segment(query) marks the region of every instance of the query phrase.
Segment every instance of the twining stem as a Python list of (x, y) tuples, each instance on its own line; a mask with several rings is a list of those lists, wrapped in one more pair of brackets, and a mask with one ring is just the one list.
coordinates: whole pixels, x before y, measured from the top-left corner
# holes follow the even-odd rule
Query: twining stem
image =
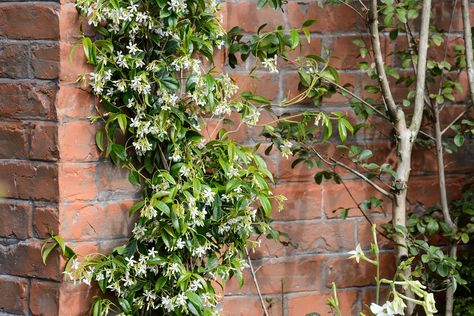
[(376, 225), (372, 223), (372, 233), (374, 244), (374, 250), (376, 257), (376, 304), (379, 305), (380, 289), (381, 282), (380, 275), (380, 255), (378, 245), (377, 234)]
[(260, 301), (265, 316), (269, 316), (266, 306), (261, 293), (258, 281), (256, 277), (256, 274), (247, 248), (246, 250), (246, 254), (248, 262), (252, 276)]

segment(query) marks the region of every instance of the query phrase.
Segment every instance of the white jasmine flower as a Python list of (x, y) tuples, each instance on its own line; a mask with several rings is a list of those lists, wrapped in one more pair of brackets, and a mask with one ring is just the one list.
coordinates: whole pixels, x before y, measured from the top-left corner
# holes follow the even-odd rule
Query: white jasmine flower
[(391, 306), (390, 302), (387, 301), (383, 306), (380, 306), (374, 303), (371, 304), (370, 307), (371, 312), (375, 315), (373, 316), (391, 316), (396, 315), (392, 309)]
[(176, 296), (176, 304), (179, 306), (185, 306), (186, 304), (186, 300), (187, 302), (186, 296), (182, 293), (181, 293)]
[(265, 58), (262, 63), (262, 65), (270, 71), (270, 73), (278, 73), (277, 62), (277, 56), (272, 57), (274, 58)]
[(348, 258), (351, 259), (355, 259), (357, 263), (359, 263), (361, 258), (365, 257), (365, 255), (361, 248), (360, 244), (359, 243), (356, 247), (356, 249), (348, 252), (349, 255), (352, 255)]

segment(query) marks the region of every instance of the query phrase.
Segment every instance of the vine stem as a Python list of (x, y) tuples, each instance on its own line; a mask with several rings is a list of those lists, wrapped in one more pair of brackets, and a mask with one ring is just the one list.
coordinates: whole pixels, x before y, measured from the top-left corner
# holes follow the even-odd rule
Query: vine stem
[(262, 296), (256, 275), (249, 253), (248, 249), (245, 249), (248, 262), (252, 276), (260, 301), (265, 316), (269, 316), (269, 314)]

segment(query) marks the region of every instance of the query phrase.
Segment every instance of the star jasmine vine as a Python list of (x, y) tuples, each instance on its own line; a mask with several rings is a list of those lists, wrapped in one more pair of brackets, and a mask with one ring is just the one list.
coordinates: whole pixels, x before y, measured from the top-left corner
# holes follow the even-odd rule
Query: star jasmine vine
[[(65, 271), (65, 278), (89, 284), (97, 283), (102, 293), (111, 292), (116, 300), (98, 297), (92, 307), (92, 315), (106, 315), (111, 311), (124, 315), (216, 315), (219, 298), (215, 288), (234, 276), (243, 284), (242, 270), (247, 267), (246, 254), (248, 249), (260, 245), (259, 235), (268, 235), (279, 240), (279, 232), (271, 228), (269, 218), (273, 201), (280, 205), (284, 197), (272, 195), (270, 188), (272, 177), (264, 161), (256, 152), (257, 148), (245, 147), (229, 139), (227, 130), (221, 129), (214, 140), (210, 138), (205, 118), (220, 119), (234, 112), (240, 113), (243, 124), (256, 124), (259, 118), (258, 98), (238, 96), (238, 87), (228, 75), (212, 72), (214, 48), (224, 46), (228, 38), (217, 16), (219, 5), (218, 1), (164, 0), (78, 0), (76, 4), (78, 10), (97, 31), (96, 38), (83, 37), (81, 42), (88, 63), (94, 66), (94, 71), (86, 77), (101, 106), (99, 114), (91, 119), (102, 124), (96, 136), (97, 146), (118, 165), (129, 169), (129, 179), (132, 184), (141, 186), (142, 197), (129, 211), (137, 216), (128, 243), (114, 249), (110, 254), (79, 257), (57, 237), (53, 237), (69, 259)], [(264, 61), (273, 72), (276, 66), (276, 56)], [(46, 256), (52, 249), (49, 244), (42, 253)]]

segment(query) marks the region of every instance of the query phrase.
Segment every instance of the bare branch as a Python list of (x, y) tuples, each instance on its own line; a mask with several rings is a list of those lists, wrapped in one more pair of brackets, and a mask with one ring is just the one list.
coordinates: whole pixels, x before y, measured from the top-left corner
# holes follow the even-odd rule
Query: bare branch
[(402, 110), (397, 107), (393, 97), (385, 70), (383, 57), (381, 47), (379, 30), (378, 29), (379, 24), (378, 21), (378, 11), (377, 0), (371, 0), (370, 17), (370, 31), (375, 60), (376, 67), (378, 75), (378, 79), (381, 87), (383, 96), (386, 101), (387, 110), (392, 122), (397, 130), (399, 132), (406, 128), (405, 116)]
[(254, 271), (253, 265), (248, 251), (246, 248), (246, 254), (248, 262), (252, 276), (258, 295), (263, 309), (264, 313), (265, 316), (269, 316), (266, 306), (261, 293), (258, 282), (256, 276), (255, 269)]
[(330, 161), (334, 164), (343, 168), (357, 176), (370, 185), (379, 192), (385, 196), (392, 198), (393, 194), (387, 191), (378, 185), (361, 173), (353, 168), (339, 161), (332, 158), (330, 158)]
[(442, 135), (448, 130), (460, 119), (467, 113), (467, 110), (465, 110), (461, 113), (450, 123), (441, 131), (441, 135)]
[(462, 11), (464, 30), (464, 39), (465, 49), (467, 68), (467, 73), (469, 86), (470, 90), (471, 102), (474, 103), (474, 72), (473, 57), (474, 59), (473, 53), (472, 36), (470, 19), (469, 12), (469, 0), (462, 0)]
[(421, 22), (420, 34), (418, 52), (417, 74), (416, 83), (416, 93), (414, 105), (414, 111), (410, 127), (410, 131), (416, 136), (420, 129), (423, 116), (424, 105), (425, 99), (424, 101), (426, 82), (426, 72), (427, 54), (429, 43), (428, 44), (431, 7), (431, 0), (424, 0), (422, 9)]

